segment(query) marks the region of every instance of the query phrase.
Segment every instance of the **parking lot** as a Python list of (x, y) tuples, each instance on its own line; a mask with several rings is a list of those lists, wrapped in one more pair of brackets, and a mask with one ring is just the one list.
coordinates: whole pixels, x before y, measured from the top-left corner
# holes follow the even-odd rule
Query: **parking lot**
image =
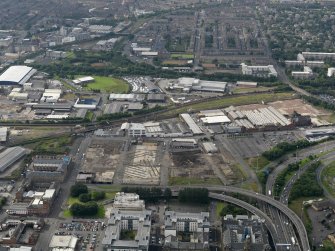
[(103, 232), (106, 226), (104, 222), (100, 220), (94, 220), (84, 221), (86, 220), (78, 221), (73, 221), (75, 220), (67, 222), (61, 222), (59, 225), (59, 231), (54, 234), (59, 235), (76, 235), (79, 239), (78, 250), (82, 251), (91, 250), (96, 250), (100, 251), (103, 250), (101, 243), (103, 236)]

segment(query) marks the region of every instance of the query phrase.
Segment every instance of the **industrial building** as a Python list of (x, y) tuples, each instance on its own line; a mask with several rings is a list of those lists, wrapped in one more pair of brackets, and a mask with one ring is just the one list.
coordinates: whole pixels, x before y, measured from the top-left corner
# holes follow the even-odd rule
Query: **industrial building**
[(146, 132), (145, 127), (143, 124), (139, 123), (123, 123), (121, 126), (121, 130), (127, 131), (129, 136), (134, 137), (141, 137), (146, 136)]
[(5, 170), (11, 166), (17, 161), (19, 160), (27, 154), (27, 150), (25, 148), (17, 146), (18, 147), (13, 147), (5, 149), (5, 150), (0, 153), (0, 172), (4, 172)]
[(74, 108), (81, 109), (95, 110), (100, 101), (100, 97), (98, 98), (78, 98), (74, 105)]
[[(150, 237), (151, 223), (151, 210), (132, 211), (115, 209), (112, 209), (104, 234), (102, 241), (102, 245), (104, 246), (105, 250), (115, 250), (132, 251), (136, 250), (147, 251), (149, 248)], [(127, 230), (132, 230), (136, 231), (136, 235), (134, 240), (120, 240), (121, 232)]]
[(243, 75), (249, 75), (257, 77), (277, 77), (278, 75), (273, 65), (261, 66), (249, 66), (244, 63), (242, 63), (241, 66)]
[(104, 109), (103, 114), (111, 114), (118, 113), (122, 112), (123, 108), (123, 103), (117, 102), (112, 102), (114, 103), (107, 104)]
[(251, 216), (250, 220), (247, 215), (237, 215), (235, 218), (231, 215), (226, 215), (223, 220), (223, 229), (222, 240), (223, 250), (256, 250), (269, 251), (273, 249), (269, 245), (267, 232), (260, 218), (256, 216)]
[(60, 89), (45, 89), (40, 101), (42, 102), (51, 103), (56, 103), (60, 97), (62, 93), (62, 90)]
[(184, 114), (180, 114), (180, 118), (187, 124), (193, 134), (196, 135), (203, 134), (203, 132), (200, 128), (195, 122), (191, 116), (189, 114), (183, 113)]
[(139, 111), (137, 110), (142, 110), (144, 106), (143, 104), (138, 102), (133, 102), (135, 103), (129, 103), (127, 106), (127, 110), (130, 112)]
[(218, 148), (216, 146), (213, 142), (202, 142), (202, 146), (205, 152), (208, 153), (216, 153), (218, 152)]
[(144, 100), (145, 96), (141, 94), (110, 94), (109, 99), (109, 100), (124, 101), (136, 102), (136, 101), (140, 102)]
[(75, 84), (80, 85), (94, 82), (95, 80), (94, 78), (90, 76), (85, 76), (87, 77), (81, 77), (73, 80), (72, 82)]
[(27, 178), (31, 179), (31, 181), (36, 182), (63, 182), (67, 174), (69, 166), (71, 162), (71, 158), (68, 156), (37, 156), (33, 158), (32, 162), (29, 166), (27, 172)]
[(37, 104), (34, 103), (30, 104), (26, 104), (27, 106), (31, 105), (35, 110), (38, 109), (40, 110), (43, 109), (51, 110), (59, 112), (70, 112), (72, 108), (72, 104), (70, 103), (41, 103)]
[(7, 140), (8, 128), (6, 127), (0, 127), (0, 142), (6, 142)]
[(174, 243), (179, 243), (178, 237), (178, 233), (184, 232), (191, 233), (190, 240), (191, 241), (187, 243), (193, 246), (193, 245), (197, 243), (200, 249), (205, 248), (208, 244), (208, 236), (210, 225), (209, 216), (209, 212), (193, 213), (183, 213), (171, 211), (165, 211), (164, 218), (165, 222), (164, 223), (165, 228), (164, 232), (165, 240), (165, 245), (172, 245), (172, 247)]
[(213, 116), (200, 118), (200, 120), (201, 120), (203, 124), (207, 125), (222, 124), (227, 124), (231, 122), (231, 120), (225, 115), (221, 116)]
[(236, 84), (236, 86), (240, 87), (251, 88), (256, 88), (258, 84), (257, 82), (253, 82), (241, 81), (237, 81)]
[(149, 93), (147, 96), (147, 101), (150, 102), (165, 102), (165, 98), (166, 98), (165, 94), (159, 93)]
[(196, 91), (211, 92), (218, 92), (222, 93), (225, 92), (226, 87), (227, 83), (226, 82), (212, 81), (207, 81), (193, 78), (183, 77), (175, 81), (169, 83), (167, 89), (172, 90), (181, 90), (184, 92)]
[(170, 152), (175, 153), (181, 153), (190, 152), (194, 153), (201, 152), (197, 140), (190, 138), (174, 138), (171, 140), (170, 147)]
[(0, 85), (22, 85), (28, 81), (37, 71), (31, 67), (25, 66), (20, 66), (22, 65), (18, 66), (12, 66), (10, 67), (0, 75)]

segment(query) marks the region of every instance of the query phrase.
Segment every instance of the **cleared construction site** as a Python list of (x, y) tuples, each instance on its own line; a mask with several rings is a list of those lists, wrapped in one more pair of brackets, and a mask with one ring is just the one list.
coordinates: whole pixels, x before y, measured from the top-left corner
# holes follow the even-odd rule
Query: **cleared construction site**
[(157, 157), (158, 144), (156, 143), (145, 142), (141, 145), (133, 145), (127, 155), (128, 156), (124, 163), (125, 167), (125, 170), (122, 183), (127, 184), (159, 184), (160, 178), (160, 166), (159, 161)]

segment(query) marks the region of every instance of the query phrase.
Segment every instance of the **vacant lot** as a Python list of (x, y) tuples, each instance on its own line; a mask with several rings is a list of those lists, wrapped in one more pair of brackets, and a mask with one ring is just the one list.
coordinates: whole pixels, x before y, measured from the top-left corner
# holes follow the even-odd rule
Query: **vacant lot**
[(293, 93), (286, 92), (282, 93), (270, 94), (266, 93), (241, 96), (231, 96), (209, 101), (206, 101), (195, 104), (186, 105), (181, 108), (170, 111), (162, 114), (168, 116), (176, 115), (187, 112), (191, 110), (194, 112), (201, 110), (221, 108), (228, 107), (232, 105), (236, 106), (243, 105), (258, 103), (262, 103), (262, 102), (266, 103), (281, 100), (293, 99)]
[(129, 90), (129, 86), (127, 82), (123, 80), (115, 78), (110, 77), (98, 76), (93, 76), (95, 80), (95, 82), (87, 84), (86, 88), (84, 89), (91, 90), (99, 90), (103, 92), (114, 93), (127, 93)]

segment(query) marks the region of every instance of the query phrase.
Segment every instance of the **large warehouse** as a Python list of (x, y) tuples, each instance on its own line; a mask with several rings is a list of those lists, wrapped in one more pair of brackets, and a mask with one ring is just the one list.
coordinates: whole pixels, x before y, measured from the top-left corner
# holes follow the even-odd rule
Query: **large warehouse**
[(22, 85), (28, 81), (36, 72), (36, 70), (31, 67), (25, 66), (11, 66), (5, 71), (0, 75), (0, 85), (13, 85), (17, 84)]

